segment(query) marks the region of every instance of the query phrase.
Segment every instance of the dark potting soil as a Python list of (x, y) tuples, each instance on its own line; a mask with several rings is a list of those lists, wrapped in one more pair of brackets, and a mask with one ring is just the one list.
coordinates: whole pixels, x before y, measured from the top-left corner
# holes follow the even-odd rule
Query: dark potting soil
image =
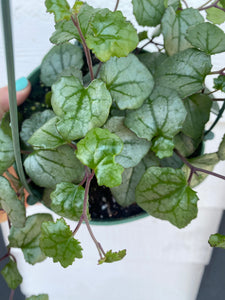
[(103, 220), (118, 220), (123, 219), (141, 214), (144, 212), (137, 204), (133, 204), (127, 207), (123, 207), (118, 204), (114, 198), (109, 188), (102, 186), (98, 186), (96, 178), (94, 177), (91, 182), (89, 194), (89, 210), (91, 217), (92, 221)]

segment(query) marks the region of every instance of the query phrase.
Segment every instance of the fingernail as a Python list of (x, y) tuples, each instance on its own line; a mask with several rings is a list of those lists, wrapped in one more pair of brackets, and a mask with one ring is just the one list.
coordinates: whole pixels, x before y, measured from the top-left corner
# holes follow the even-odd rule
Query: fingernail
[(16, 81), (16, 91), (20, 91), (24, 89), (28, 86), (28, 82), (27, 78), (23, 77), (22, 77), (17, 80)]

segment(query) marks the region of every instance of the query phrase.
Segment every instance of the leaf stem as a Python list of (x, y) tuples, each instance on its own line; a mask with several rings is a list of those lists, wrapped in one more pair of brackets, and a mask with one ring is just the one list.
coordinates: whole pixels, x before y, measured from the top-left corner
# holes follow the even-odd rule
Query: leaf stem
[(192, 178), (194, 174), (198, 175), (197, 172), (200, 172), (217, 177), (223, 180), (225, 180), (225, 176), (222, 175), (208, 170), (193, 166), (177, 149), (174, 149), (174, 151), (180, 158), (184, 163), (186, 165), (190, 168), (190, 175), (188, 179), (188, 185), (190, 185)]
[(120, 0), (117, 0), (114, 10), (114, 13), (118, 8), (118, 7)]
[(208, 9), (213, 7), (220, 8), (222, 7), (218, 7), (217, 4), (220, 0), (216, 0), (215, 2), (207, 6), (205, 6), (205, 5), (197, 9), (199, 10), (199, 11)]
[(212, 2), (212, 0), (208, 0), (208, 1), (196, 9), (198, 9), (198, 10), (204, 7), (210, 3)]
[(72, 21), (77, 29), (79, 34), (82, 41), (82, 43), (85, 54), (87, 61), (88, 66), (91, 78), (91, 82), (92, 81), (94, 80), (94, 76), (92, 62), (89, 48), (88, 48), (84, 37), (80, 27), (79, 20), (77, 14), (73, 15), (75, 16), (71, 16)]
[(105, 253), (100, 243), (97, 241), (89, 223), (88, 217), (87, 216), (87, 212), (88, 198), (91, 180), (92, 180), (95, 174), (93, 169), (91, 174), (88, 168), (86, 166), (86, 174), (85, 176), (86, 180), (85, 193), (84, 198), (83, 211), (79, 221), (74, 231), (73, 230), (73, 235), (75, 235), (83, 222), (84, 221), (88, 230), (89, 233), (92, 239), (95, 244), (100, 256), (100, 259), (102, 259), (105, 254)]
[(9, 252), (7, 253), (2, 257), (0, 258), (0, 262), (7, 258), (8, 256), (9, 258)]
[(101, 62), (100, 62), (97, 70), (95, 76), (95, 78), (97, 78), (100, 71), (103, 63)]
[[(189, 7), (186, 1), (187, 0), (183, 0), (182, 1), (185, 5), (187, 9)], [(212, 0), (210, 0), (210, 1), (211, 1)]]
[(215, 120), (208, 130), (206, 132), (205, 130), (204, 136), (206, 136), (211, 130), (212, 132), (212, 130), (216, 125), (222, 116), (224, 111), (225, 111), (225, 101), (220, 109), (218, 114)]
[(11, 289), (10, 296), (9, 295), (9, 300), (13, 300), (14, 295), (15, 291), (16, 290)]
[(213, 99), (211, 100), (213, 101), (225, 101), (225, 98), (215, 98)]
[(216, 74), (225, 75), (224, 73), (225, 69), (225, 67), (217, 71), (213, 71), (208, 74), (208, 75), (212, 75)]
[(158, 47), (160, 46), (164, 46), (161, 44), (153, 41), (154, 38), (151, 39), (147, 42), (140, 48), (137, 49), (137, 53), (135, 54), (138, 54), (148, 45), (152, 43), (153, 44), (154, 44), (158, 51), (159, 51), (163, 50)]

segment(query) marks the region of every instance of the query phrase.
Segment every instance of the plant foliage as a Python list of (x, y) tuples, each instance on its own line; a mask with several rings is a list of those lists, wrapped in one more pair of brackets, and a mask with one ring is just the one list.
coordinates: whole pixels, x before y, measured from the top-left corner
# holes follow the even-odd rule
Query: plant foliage
[[(43, 196), (45, 203), (62, 218), (53, 221), (51, 215), (39, 214), (26, 217), (23, 186), (16, 174), (11, 175), (6, 171), (14, 162), (13, 139), (11, 133), (10, 121), (6, 113), (0, 125), (0, 208), (8, 214), (10, 226), (8, 253), (5, 257), (10, 256), (11, 247), (21, 248), (27, 263), (34, 264), (50, 257), (65, 268), (72, 264), (76, 258), (82, 259), (82, 247), (76, 237), (81, 224), (85, 223), (99, 253), (98, 264), (115, 262), (125, 258), (126, 250), (110, 250), (105, 252), (102, 245), (95, 237), (89, 222), (89, 200), (92, 196), (90, 186), (95, 175), (99, 189), (109, 189), (118, 203), (124, 207), (135, 204), (153, 217), (166, 221), (179, 228), (187, 226), (197, 215), (199, 198), (193, 188), (205, 179), (208, 174), (225, 179), (223, 175), (213, 173), (213, 167), (221, 160), (225, 160), (225, 139), (224, 136), (216, 152), (204, 154), (199, 149), (209, 133), (205, 128), (212, 111), (218, 114), (213, 126), (218, 122), (225, 108), (224, 103), (221, 108), (216, 105), (214, 91), (207, 90), (205, 78), (215, 73), (214, 89), (225, 93), (225, 76), (224, 69), (211, 71), (212, 67), (211, 56), (225, 51), (225, 33), (216, 25), (225, 21), (225, 4), (224, 0), (207, 3), (198, 8), (186, 7), (183, 2), (176, 0), (132, 0), (133, 12), (137, 22), (145, 28), (138, 34), (134, 26), (123, 16), (122, 11), (96, 8), (78, 0), (71, 6), (64, 0), (45, 0), (47, 12), (54, 14), (55, 30), (50, 39), (54, 46), (44, 57), (41, 65), (39, 79), (44, 91), (40, 100), (40, 111), (33, 110), (28, 106), (29, 118), (21, 116), (20, 131), (23, 162), (28, 182), (33, 193), (27, 200), (35, 202)], [(15, 263), (11, 259), (1, 272), (9, 286), (14, 289), (22, 282)], [(224, 237), (218, 234), (211, 236), (209, 241), (212, 246), (224, 248)], [(71, 230), (64, 217), (77, 222)], [(48, 295), (37, 295), (27, 299), (48, 299)], [(150, 44), (157, 50), (147, 51), (145, 47)], [(205, 9), (207, 13), (207, 22), (202, 15)], [(149, 27), (156, 27), (151, 35)]]

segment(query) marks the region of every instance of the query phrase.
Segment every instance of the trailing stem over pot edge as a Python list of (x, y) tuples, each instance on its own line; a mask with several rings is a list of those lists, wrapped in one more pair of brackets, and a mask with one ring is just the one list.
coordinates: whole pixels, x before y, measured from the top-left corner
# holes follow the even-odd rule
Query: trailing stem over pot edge
[[(126, 250), (115, 251), (105, 251), (95, 236), (90, 225), (89, 204), (89, 189), (94, 176), (99, 186), (108, 187), (119, 204), (125, 207), (136, 203), (150, 215), (168, 221), (179, 228), (187, 226), (197, 215), (197, 205), (198, 197), (193, 188), (209, 174), (225, 180), (222, 175), (213, 172), (214, 165), (225, 158), (225, 143), (223, 138), (217, 152), (203, 155), (195, 155), (222, 115), (225, 105), (219, 107), (214, 97), (214, 92), (218, 90), (225, 92), (225, 82), (224, 69), (212, 72), (211, 56), (225, 51), (225, 34), (216, 24), (222, 22), (220, 12), (225, 13), (225, 1), (213, 1), (196, 9), (188, 7), (186, 2), (175, 1), (133, 0), (133, 11), (137, 21), (141, 25), (158, 28), (149, 39), (146, 31), (137, 34), (134, 28), (117, 9), (119, 2), (118, 0), (114, 11), (94, 8), (78, 0), (71, 9), (66, 0), (45, 0), (47, 11), (54, 14), (56, 24), (55, 31), (50, 39), (55, 45), (43, 59), (40, 78), (42, 83), (48, 90), (45, 96), (45, 108), (38, 112), (28, 111), (29, 117), (22, 122), (20, 134), (24, 166), (28, 183), (31, 191), (28, 201), (36, 202), (50, 194), (50, 208), (61, 217), (54, 222), (50, 214), (38, 214), (26, 217), (25, 213), (23, 184), (6, 170), (14, 163), (13, 144), (8, 115), (3, 118), (0, 129), (0, 169), (7, 177), (0, 176), (0, 208), (7, 213), (10, 227), (8, 252), (1, 260), (10, 257), (10, 262), (1, 270), (10, 288), (14, 289), (23, 281), (17, 269), (15, 259), (9, 250), (14, 246), (22, 249), (26, 261), (32, 264), (42, 261), (48, 256), (65, 267), (71, 265), (76, 258), (82, 258), (82, 248), (80, 243), (75, 237), (80, 227), (84, 222), (99, 253), (99, 264), (121, 260), (126, 254)], [(212, 74), (219, 74), (214, 81), (215, 91), (211, 92), (204, 86), (205, 77)], [(210, 236), (210, 244), (224, 247), (224, 237), (218, 234)], [(209, 133), (205, 128), (211, 112), (216, 113), (217, 117)], [(157, 52), (145, 52), (144, 47), (149, 44), (156, 46)], [(77, 221), (73, 229), (68, 226), (64, 217)], [(163, 35), (164, 45), (156, 41), (159, 35)], [(199, 13), (206, 9), (208, 22)], [(68, 43), (75, 38), (75, 44)], [(138, 47), (139, 42), (145, 45)], [(9, 179), (15, 189), (10, 186)]]

